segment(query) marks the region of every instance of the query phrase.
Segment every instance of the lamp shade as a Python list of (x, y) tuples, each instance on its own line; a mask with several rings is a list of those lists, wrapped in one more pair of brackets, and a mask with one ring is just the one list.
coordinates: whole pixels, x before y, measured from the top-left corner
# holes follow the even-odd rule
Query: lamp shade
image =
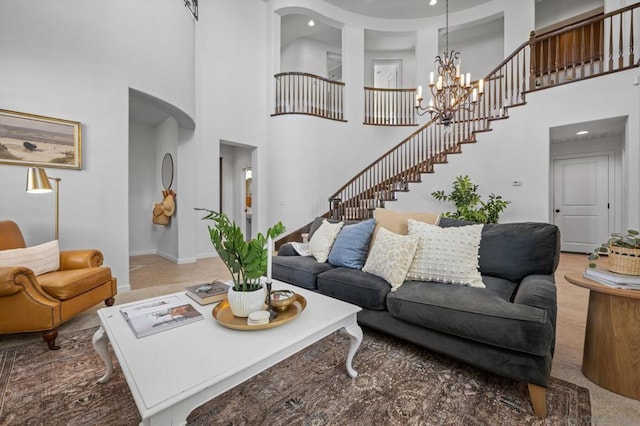
[(29, 193), (45, 193), (52, 192), (53, 190), (46, 173), (44, 169), (41, 168), (31, 167), (28, 171), (26, 190)]

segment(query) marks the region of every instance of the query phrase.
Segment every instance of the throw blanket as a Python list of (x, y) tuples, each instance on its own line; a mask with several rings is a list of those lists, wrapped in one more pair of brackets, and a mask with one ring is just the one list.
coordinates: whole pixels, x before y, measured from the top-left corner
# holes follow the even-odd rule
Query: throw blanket
[(310, 256), (312, 255), (310, 251), (309, 250), (309, 243), (290, 242), (291, 245), (297, 253), (301, 256)]

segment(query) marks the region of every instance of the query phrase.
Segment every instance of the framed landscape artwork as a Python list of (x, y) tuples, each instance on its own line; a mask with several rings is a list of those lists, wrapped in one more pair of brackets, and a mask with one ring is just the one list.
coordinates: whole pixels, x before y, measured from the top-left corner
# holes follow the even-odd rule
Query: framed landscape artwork
[(72, 121), (23, 113), (5, 110), (0, 110), (0, 163), (16, 165), (81, 169), (82, 156), (81, 123)]

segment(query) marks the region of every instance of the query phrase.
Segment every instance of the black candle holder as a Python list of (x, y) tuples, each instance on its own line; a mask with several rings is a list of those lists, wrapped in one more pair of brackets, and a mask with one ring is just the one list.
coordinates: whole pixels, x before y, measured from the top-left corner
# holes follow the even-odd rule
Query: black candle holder
[(277, 315), (277, 313), (273, 308), (272, 310), (271, 299), (271, 291), (272, 285), (271, 281), (267, 281), (266, 285), (267, 287), (267, 302), (270, 321), (274, 319)]

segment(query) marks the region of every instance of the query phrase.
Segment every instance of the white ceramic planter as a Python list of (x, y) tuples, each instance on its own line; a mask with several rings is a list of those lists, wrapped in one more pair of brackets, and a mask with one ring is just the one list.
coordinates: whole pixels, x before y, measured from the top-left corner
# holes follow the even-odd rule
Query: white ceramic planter
[(231, 286), (228, 291), (228, 299), (231, 310), (234, 316), (239, 317), (247, 317), (252, 312), (262, 310), (264, 309), (266, 294), (265, 286), (264, 285), (258, 290), (248, 292), (236, 291)]

